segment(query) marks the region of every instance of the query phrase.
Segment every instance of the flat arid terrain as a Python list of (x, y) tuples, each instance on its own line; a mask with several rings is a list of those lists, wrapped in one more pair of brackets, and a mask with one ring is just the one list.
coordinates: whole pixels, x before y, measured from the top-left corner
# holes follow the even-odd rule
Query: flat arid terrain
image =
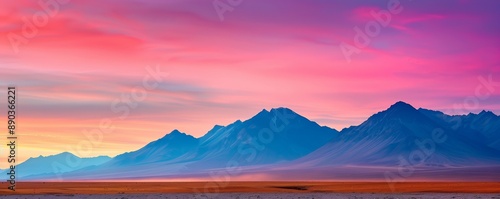
[[(364, 198), (376, 198), (380, 197), (399, 198), (500, 198), (500, 182), (415, 182), (395, 183), (392, 190), (390, 184), (383, 182), (232, 182), (224, 184), (217, 184), (213, 182), (21, 182), (17, 184), (15, 193), (5, 188), (0, 191), (0, 197), (5, 198), (18, 198), (20, 194), (25, 198), (51, 198), (55, 196), (59, 198), (239, 198)], [(1, 183), (2, 187), (7, 187), (7, 183)]]

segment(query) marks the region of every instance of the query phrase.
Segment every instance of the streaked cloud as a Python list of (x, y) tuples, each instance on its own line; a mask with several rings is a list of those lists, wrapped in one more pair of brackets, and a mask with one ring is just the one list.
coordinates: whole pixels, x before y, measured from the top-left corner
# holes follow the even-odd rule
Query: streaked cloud
[[(362, 27), (373, 19), (369, 12), (387, 9), (387, 1), (268, 1), (262, 0), (246, 1), (225, 15), (225, 19), (221, 22), (211, 2), (198, 0), (140, 1), (136, 0), (120, 1), (73, 0), (61, 6), (59, 12), (26, 43), (19, 47), (19, 53), (14, 53), (7, 36), (11, 33), (22, 35), (23, 18), (31, 19), (34, 13), (43, 9), (34, 1), (2, 2), (0, 33), (1, 85), (14, 84), (19, 87), (21, 117), (25, 134), (24, 141), (33, 156), (50, 154), (54, 151), (65, 150), (59, 142), (72, 143), (84, 138), (80, 130), (98, 125), (100, 119), (118, 117), (110, 108), (113, 101), (142, 83), (148, 65), (159, 65), (169, 75), (157, 89), (148, 92), (148, 96), (125, 120), (116, 122), (118, 136), (106, 136), (102, 146), (94, 150), (95, 154), (115, 155), (120, 152), (133, 150), (175, 128), (199, 137), (216, 124), (226, 125), (235, 120), (248, 118), (263, 108), (286, 106), (310, 118), (317, 118), (321, 125), (327, 125), (339, 129), (360, 123), (375, 111), (386, 108), (395, 101), (404, 100), (414, 105), (447, 111), (473, 94), (480, 82), (477, 78), (492, 75), (495, 82), (500, 82), (500, 49), (499, 2), (490, 0), (474, 1), (401, 1), (404, 10), (391, 18), (390, 24), (382, 29), (379, 35), (371, 39), (370, 45), (353, 55), (351, 63), (347, 63), (339, 47), (341, 41), (352, 45), (355, 36), (354, 27)], [(474, 113), (486, 108), (500, 114), (500, 86), (488, 99), (481, 101)]]

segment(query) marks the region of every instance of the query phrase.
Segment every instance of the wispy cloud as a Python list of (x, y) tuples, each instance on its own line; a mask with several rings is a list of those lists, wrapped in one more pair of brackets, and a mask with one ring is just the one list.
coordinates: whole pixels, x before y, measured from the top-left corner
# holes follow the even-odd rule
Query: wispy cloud
[[(368, 12), (386, 9), (388, 2), (378, 1), (271, 1), (263, 0), (247, 1), (225, 16), (221, 22), (210, 1), (118, 1), (74, 0), (60, 7), (60, 11), (25, 44), (20, 44), (18, 54), (13, 51), (8, 34), (23, 34), (23, 18), (30, 20), (37, 11), (43, 10), (36, 1), (2, 2), (0, 33), (0, 81), (2, 85), (15, 84), (19, 87), (21, 116), (24, 120), (25, 141), (32, 149), (50, 146), (58, 147), (56, 137), (70, 141), (82, 138), (79, 129), (94, 125), (103, 117), (117, 117), (110, 109), (112, 101), (141, 83), (145, 66), (159, 64), (171, 75), (138, 106), (126, 121), (116, 124), (120, 135), (107, 137), (105, 146), (98, 149), (99, 153), (112, 155), (122, 151), (131, 150), (175, 128), (199, 136), (216, 124), (227, 124), (237, 119), (244, 119), (264, 108), (287, 106), (310, 118), (317, 118), (321, 124), (339, 129), (357, 124), (373, 113), (399, 100), (405, 100), (417, 106), (446, 110), (455, 103), (463, 103), (464, 98), (473, 95), (478, 84), (478, 76), (493, 75), (494, 81), (500, 81), (500, 50), (498, 1), (400, 1), (404, 9), (399, 15), (393, 15), (389, 26), (384, 28), (361, 53), (353, 55), (351, 64), (347, 63), (338, 46), (341, 42), (353, 43), (354, 26), (362, 27), (374, 17)], [(482, 102), (479, 108), (500, 112), (498, 88), (488, 100)], [(45, 143), (32, 141), (42, 139)]]

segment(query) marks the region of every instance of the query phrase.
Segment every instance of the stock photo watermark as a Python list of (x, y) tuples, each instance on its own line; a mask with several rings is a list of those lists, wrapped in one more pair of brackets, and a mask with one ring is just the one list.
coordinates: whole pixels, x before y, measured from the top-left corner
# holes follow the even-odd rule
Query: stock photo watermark
[[(444, 129), (437, 128), (432, 131), (431, 135), (432, 139), (419, 140), (418, 138), (414, 143), (419, 148), (411, 152), (407, 158), (403, 156), (399, 156), (399, 164), (396, 172), (388, 171), (384, 173), (384, 176), (388, 185), (393, 193), (395, 190), (395, 183), (400, 182), (404, 182), (415, 173), (415, 167), (422, 165), (434, 154), (438, 145), (447, 142), (448, 136)], [(491, 73), (487, 76), (477, 76), (479, 83), (474, 90), (474, 95), (468, 96), (463, 100), (463, 103), (453, 105), (453, 109), (449, 111), (451, 115), (459, 115), (465, 112), (472, 112), (478, 109), (481, 102), (490, 98), (495, 91), (497, 87), (500, 87), (500, 82), (495, 82)], [(462, 117), (454, 117), (450, 122), (455, 124), (451, 128), (452, 132), (458, 130), (463, 124)]]
[(437, 145), (446, 142), (448, 138), (447, 134), (442, 128), (437, 128), (432, 131), (431, 135), (431, 139), (417, 139), (413, 142), (419, 148), (410, 152), (407, 158), (401, 154), (398, 158), (399, 160), (399, 164), (397, 168), (397, 172), (392, 172), (388, 171), (384, 173), (384, 176), (391, 190), (391, 191), (395, 192), (395, 188), (394, 184), (397, 182), (404, 182), (406, 178), (408, 178), (413, 175), (415, 171), (415, 167), (424, 164), (435, 152)]
[[(97, 128), (87, 129), (82, 130), (82, 133), (85, 137), (85, 139), (80, 141), (78, 144), (67, 147), (69, 151), (75, 151), (77, 156), (81, 157), (84, 156), (90, 156), (93, 152), (93, 148), (99, 146), (102, 142), (104, 138), (104, 135), (112, 133), (115, 129), (113, 123), (116, 120), (125, 120), (130, 115), (132, 110), (136, 109), (139, 105), (139, 103), (147, 99), (148, 92), (150, 92), (158, 88), (165, 80), (164, 78), (170, 74), (162, 72), (160, 66), (158, 65), (154, 67), (147, 66), (144, 70), (148, 73), (142, 79), (141, 86), (136, 86), (130, 90), (130, 92), (123, 93), (111, 103), (110, 110), (117, 115), (117, 119), (107, 118), (101, 119)], [(68, 168), (75, 168), (82, 164), (82, 160), (77, 157), (74, 161), (72, 156), (68, 154), (64, 163), (57, 162), (53, 162), (52, 165), (53, 170), (59, 181), (62, 181), (62, 174), (64, 170), (68, 170)]]
[(357, 54), (361, 53), (361, 49), (363, 49), (369, 46), (374, 38), (379, 36), (381, 33), (383, 28), (387, 27), (391, 22), (393, 15), (396, 15), (402, 12), (404, 8), (399, 0), (389, 0), (386, 9), (377, 11), (373, 10), (370, 11), (370, 15), (374, 18), (366, 23), (363, 28), (356, 26), (353, 29), (355, 34), (353, 38), (353, 45), (343, 42), (340, 43), (339, 48), (347, 62), (351, 64), (353, 54)]
[[(285, 108), (282, 114), (278, 109), (276, 109), (268, 127), (265, 127), (259, 130), (256, 138), (251, 137), (246, 133), (247, 129), (243, 129), (238, 133), (242, 133), (248, 137), (237, 138), (240, 139), (246, 139), (246, 141), (238, 145), (238, 154), (236, 158), (244, 157), (244, 162), (249, 163), (254, 162), (259, 152), (262, 153), (266, 150), (266, 145), (270, 144), (274, 139), (276, 133), (281, 133), (296, 115), (294, 114), (288, 114)], [(217, 198), (221, 188), (227, 187), (231, 181), (231, 177), (239, 175), (242, 171), (241, 167), (242, 163), (233, 159), (228, 161), (224, 170), (215, 172), (210, 172), (211, 180), (205, 184), (203, 192), (201, 192), (196, 188), (192, 190), (196, 193), (195, 198), (199, 199), (204, 198)], [(282, 125), (277, 125), (279, 120)], [(255, 128), (254, 126), (249, 128)]]
[(27, 45), (31, 39), (35, 38), (38, 34), (40, 29), (48, 25), (51, 19), (55, 17), (61, 10), (61, 6), (67, 4), (72, 0), (38, 0), (37, 2), (40, 9), (32, 14), (30, 18), (26, 17), (22, 17), (21, 34), (19, 34), (12, 32), (8, 33), (7, 38), (11, 45), (12, 49), (15, 53), (19, 53), (21, 45)]
[(225, 17), (224, 16), (227, 12), (231, 12), (235, 10), (236, 7), (243, 3), (244, 0), (214, 0), (212, 3), (213, 6), (218, 16), (220, 21), (224, 21)]
[(7, 161), (10, 165), (9, 166), (7, 175), (9, 176), (7, 180), (8, 184), (8, 189), (14, 191), (16, 190), (16, 166), (17, 145), (16, 140), (17, 142), (16, 117), (17, 106), (16, 101), (17, 101), (16, 96), (18, 96), (16, 93), (16, 86), (11, 86), (7, 88), (7, 108), (8, 106), (7, 115), (7, 122), (8, 126), (7, 127), (8, 132), (7, 139), (8, 143), (7, 145), (9, 150)]

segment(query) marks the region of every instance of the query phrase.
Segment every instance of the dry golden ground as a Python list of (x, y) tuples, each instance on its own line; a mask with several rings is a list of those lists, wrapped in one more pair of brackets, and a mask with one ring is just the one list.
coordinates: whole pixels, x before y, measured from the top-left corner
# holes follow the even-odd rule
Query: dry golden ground
[(413, 182), (395, 183), (392, 191), (388, 183), (382, 182), (230, 182), (226, 184), (217, 184), (214, 182), (21, 182), (17, 183), (15, 192), (7, 189), (8, 183), (1, 183), (0, 195), (23, 194), (113, 194), (122, 193), (126, 194), (137, 193), (205, 193), (205, 189), (210, 193), (217, 191), (221, 193), (242, 192), (254, 193), (261, 192), (273, 192), (277, 193), (282, 192), (326, 192), (349, 193), (408, 193), (425, 192), (448, 193), (500, 193), (500, 182)]

